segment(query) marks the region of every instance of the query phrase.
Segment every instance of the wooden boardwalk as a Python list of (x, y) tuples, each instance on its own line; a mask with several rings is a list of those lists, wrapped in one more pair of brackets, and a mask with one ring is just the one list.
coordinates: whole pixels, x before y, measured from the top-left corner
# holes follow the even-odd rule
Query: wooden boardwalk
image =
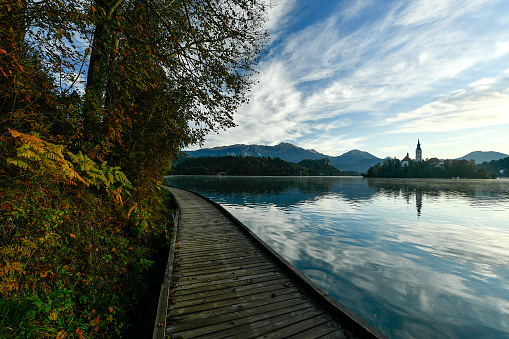
[(170, 190), (179, 205), (177, 240), (174, 252), (170, 256), (165, 282), (161, 291), (160, 305), (154, 333), (154, 338), (315, 338), (385, 338), (382, 334), (359, 318), (326, 294), (285, 260), (272, 250), (243, 225), (220, 206), (192, 192), (171, 187)]

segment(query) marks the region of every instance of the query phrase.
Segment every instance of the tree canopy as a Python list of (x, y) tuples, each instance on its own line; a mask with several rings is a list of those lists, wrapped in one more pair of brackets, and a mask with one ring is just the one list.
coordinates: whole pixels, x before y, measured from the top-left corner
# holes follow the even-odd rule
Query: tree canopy
[(24, 133), (37, 133), (48, 141), (64, 145), (74, 152), (82, 151), (93, 160), (109, 162), (120, 167), (134, 180), (147, 185), (161, 175), (183, 147), (202, 142), (207, 133), (234, 126), (232, 113), (248, 99), (246, 95), (253, 82), (254, 67), (263, 51), (267, 36), (264, 26), (266, 15), (264, 2), (259, 0), (86, 0), (68, 1), (2, 0), (0, 23), (0, 72), (1, 128), (5, 134), (8, 128)]
[(155, 315), (135, 308), (150, 299), (144, 294), (158, 288), (157, 258), (161, 257), (163, 272), (166, 263), (172, 225), (171, 200), (160, 188), (162, 178), (184, 147), (203, 142), (207, 133), (234, 126), (233, 113), (247, 98), (257, 63), (264, 50), (267, 37), (264, 27), (265, 15), (264, 0), (0, 0), (0, 338), (117, 338), (133, 331), (129, 337), (149, 337), (149, 333), (136, 333), (152, 323)]

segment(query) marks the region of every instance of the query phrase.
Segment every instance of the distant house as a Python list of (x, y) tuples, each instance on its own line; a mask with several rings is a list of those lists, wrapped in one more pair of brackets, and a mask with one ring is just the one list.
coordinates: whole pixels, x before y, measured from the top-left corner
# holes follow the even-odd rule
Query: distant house
[(411, 161), (411, 157), (410, 159), (408, 152), (405, 157), (401, 160), (401, 165), (402, 167), (406, 167), (408, 166), (410, 161)]
[(431, 158), (426, 161), (429, 163), (433, 166), (443, 168), (444, 166), (444, 161), (439, 159), (435, 157)]

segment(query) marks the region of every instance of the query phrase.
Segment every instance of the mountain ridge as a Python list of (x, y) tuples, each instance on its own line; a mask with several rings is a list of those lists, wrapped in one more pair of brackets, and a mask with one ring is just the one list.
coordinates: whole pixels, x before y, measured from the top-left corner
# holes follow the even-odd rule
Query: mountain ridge
[(286, 142), (282, 142), (274, 146), (237, 144), (226, 146), (220, 146), (185, 152), (188, 156), (192, 158), (204, 156), (218, 156), (237, 155), (248, 156), (271, 157), (277, 157), (283, 160), (296, 163), (305, 159), (317, 160), (323, 158), (329, 158), (333, 166), (339, 170), (350, 171), (365, 172), (370, 167), (384, 160), (367, 152), (359, 150), (352, 150), (339, 156), (329, 156), (312, 149), (305, 149)]
[(454, 159), (457, 160), (469, 160), (473, 159), (476, 163), (476, 164), (480, 164), (484, 162), (489, 162), (493, 160), (498, 160), (504, 158), (509, 157), (509, 155), (504, 153), (493, 151), (473, 151), (462, 157)]

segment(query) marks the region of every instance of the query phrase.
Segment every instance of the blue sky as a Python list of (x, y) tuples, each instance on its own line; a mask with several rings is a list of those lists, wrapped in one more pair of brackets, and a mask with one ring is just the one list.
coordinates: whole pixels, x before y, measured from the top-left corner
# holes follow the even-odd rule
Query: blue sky
[(207, 137), (204, 148), (242, 143), (270, 145), (287, 142), (336, 157), (352, 149), (367, 151), (379, 157), (392, 156), (401, 159), (409, 152), (414, 157), (417, 139), (420, 139), (424, 157), (455, 158), (476, 150), (509, 153), (509, 7), (505, 0), (400, 0), (353, 0), (347, 1), (271, 0), (268, 27), (271, 37), (267, 54), (258, 66), (258, 84), (252, 89), (250, 103), (240, 108), (234, 117), (239, 126)]

